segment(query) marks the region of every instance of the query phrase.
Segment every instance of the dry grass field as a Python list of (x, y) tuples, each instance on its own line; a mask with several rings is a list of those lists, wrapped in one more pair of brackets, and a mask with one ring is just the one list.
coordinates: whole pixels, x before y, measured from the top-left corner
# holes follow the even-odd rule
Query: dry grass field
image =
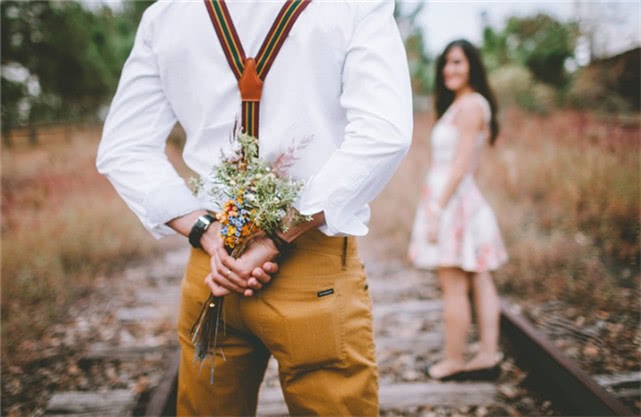
[[(65, 137), (68, 130), (54, 129), (43, 133), (37, 146), (30, 146), (25, 138), (15, 137), (13, 146), (2, 148), (2, 347), (3, 359), (21, 351), (21, 343), (34, 343), (44, 327), (49, 325), (64, 313), (67, 305), (92, 287), (92, 283), (132, 260), (157, 253), (173, 241), (156, 242), (144, 229), (115, 192), (107, 180), (95, 171), (95, 157), (100, 134), (100, 127), (73, 129), (70, 139)], [(178, 164), (178, 153), (172, 147), (169, 153)]]

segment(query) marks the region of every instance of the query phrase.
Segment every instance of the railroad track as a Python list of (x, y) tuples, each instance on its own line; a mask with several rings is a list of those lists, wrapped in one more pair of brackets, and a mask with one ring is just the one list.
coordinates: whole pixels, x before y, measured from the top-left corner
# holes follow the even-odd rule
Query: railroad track
[(501, 321), (502, 334), (504, 339), (513, 346), (512, 352), (519, 352), (515, 355), (520, 368), (527, 370), (530, 385), (555, 404), (555, 407), (565, 415), (580, 416), (633, 416), (637, 415), (620, 401), (614, 394), (608, 391), (551, 343), (547, 338), (522, 316), (518, 313), (514, 307), (504, 303), (502, 308)]
[[(445, 383), (431, 381), (418, 371), (424, 365), (437, 359), (442, 343), (440, 316), (441, 305), (434, 280), (426, 280), (425, 275), (399, 264), (379, 265), (367, 262), (372, 297), (374, 301), (374, 323), (379, 364), (381, 415), (386, 416), (449, 415), (455, 412), (460, 415), (539, 415), (536, 410), (543, 409), (547, 415), (635, 416), (612, 392), (607, 390), (559, 350), (519, 314), (516, 307), (504, 303), (502, 311), (502, 344), (507, 357), (504, 363), (504, 376), (496, 383), (485, 382)], [(155, 360), (159, 368), (157, 375), (151, 377), (151, 387), (140, 395), (125, 389), (104, 389), (98, 392), (59, 392), (50, 399), (45, 415), (96, 416), (122, 415), (175, 416), (176, 385), (179, 353), (175, 345), (159, 346), (138, 346), (131, 343), (126, 347), (93, 345), (86, 355), (89, 361), (112, 361), (116, 356), (119, 363), (135, 363), (142, 360)], [(141, 319), (148, 327), (153, 317), (159, 316), (154, 309), (177, 308), (181, 270), (181, 265), (155, 268), (166, 276), (176, 274), (175, 280), (164, 279), (162, 285), (155, 283), (153, 288), (138, 288), (136, 298), (143, 306), (120, 310), (116, 315), (124, 326), (135, 326), (136, 319)], [(258, 416), (288, 415), (279, 387), (276, 363), (271, 359), (259, 399)], [(524, 410), (509, 404), (524, 386), (536, 394), (537, 403)], [(617, 376), (611, 376), (609, 384), (617, 380)], [(174, 263), (181, 256), (173, 256)]]
[[(520, 352), (514, 357), (521, 368), (527, 370), (528, 385), (553, 403), (554, 409), (568, 416), (637, 416), (634, 412), (627, 407), (613, 394), (609, 392), (552, 344), (542, 333), (537, 330), (511, 306), (504, 302), (501, 318), (501, 325), (505, 341), (511, 345), (511, 353)], [(178, 364), (178, 353), (177, 351), (162, 383), (157, 389), (149, 404), (145, 415), (150, 417), (175, 415), (176, 388)], [(426, 398), (424, 395), (434, 394), (434, 387), (439, 385), (398, 384), (394, 390), (384, 386), (381, 392), (381, 407), (415, 407), (421, 405), (407, 397)], [(263, 406), (262, 411), (267, 415), (282, 415), (286, 411), (281, 397), (270, 392), (270, 397)], [(457, 390), (447, 386), (448, 394), (453, 397), (451, 402), (470, 402), (469, 389)], [(464, 400), (456, 398), (457, 394), (468, 397)], [(472, 404), (477, 399), (473, 397)]]

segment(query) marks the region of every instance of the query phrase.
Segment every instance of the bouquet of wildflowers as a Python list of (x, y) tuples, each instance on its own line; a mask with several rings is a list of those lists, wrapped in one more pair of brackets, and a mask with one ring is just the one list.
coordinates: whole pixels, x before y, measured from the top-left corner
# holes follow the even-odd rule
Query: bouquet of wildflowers
[[(292, 207), (298, 198), (303, 187), (303, 182), (286, 176), (287, 170), (294, 164), (296, 152), (308, 144), (309, 140), (291, 146), (272, 163), (258, 158), (258, 139), (235, 129), (231, 139), (232, 149), (230, 154), (222, 153), (221, 163), (215, 167), (207, 178), (194, 181), (195, 193), (206, 192), (221, 208), (216, 216), (221, 225), (220, 233), (227, 250), (234, 259), (240, 257), (254, 238), (265, 235), (271, 236), (278, 232), (287, 232), (289, 226), (312, 219), (308, 216), (303, 216)], [(223, 302), (223, 298), (210, 295), (192, 329), (192, 340), (195, 346), (195, 360), (202, 362), (208, 354), (214, 354)], [(210, 381), (213, 382), (213, 358)]]

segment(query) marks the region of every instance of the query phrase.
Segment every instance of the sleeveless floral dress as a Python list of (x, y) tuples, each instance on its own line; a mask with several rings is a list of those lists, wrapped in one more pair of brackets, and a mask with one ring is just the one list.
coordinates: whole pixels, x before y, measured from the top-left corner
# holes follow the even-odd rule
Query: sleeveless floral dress
[(423, 186), (421, 199), (418, 205), (409, 248), (409, 258), (415, 267), (422, 269), (435, 269), (439, 267), (457, 267), (470, 272), (482, 272), (496, 269), (507, 261), (507, 255), (493, 211), (479, 190), (474, 175), (477, 170), (482, 149), (489, 136), (490, 106), (486, 99), (478, 93), (473, 93), (483, 108), (486, 129), (477, 138), (474, 163), (470, 170), (463, 178), (442, 212), (437, 243), (430, 243), (427, 239), (429, 202), (438, 199), (445, 187), (455, 156), (459, 137), (459, 133), (452, 121), (459, 108), (455, 102), (438, 121), (433, 128), (431, 139), (432, 161)]

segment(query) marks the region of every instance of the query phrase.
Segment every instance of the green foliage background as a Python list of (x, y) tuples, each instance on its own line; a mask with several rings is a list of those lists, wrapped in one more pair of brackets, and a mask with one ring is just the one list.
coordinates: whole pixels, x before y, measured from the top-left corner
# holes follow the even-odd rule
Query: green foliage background
[[(2, 124), (4, 133), (18, 125), (58, 120), (65, 121), (95, 116), (97, 110), (115, 91), (122, 66), (132, 47), (136, 29), (142, 13), (152, 1), (138, 1), (124, 2), (120, 12), (105, 6), (97, 10), (86, 9), (81, 3), (73, 1), (16, 1), (8, 0), (0, 3), (2, 40)], [(7, 76), (7, 64), (27, 70), (40, 86), (38, 93), (30, 92), (24, 82), (13, 80)]]

